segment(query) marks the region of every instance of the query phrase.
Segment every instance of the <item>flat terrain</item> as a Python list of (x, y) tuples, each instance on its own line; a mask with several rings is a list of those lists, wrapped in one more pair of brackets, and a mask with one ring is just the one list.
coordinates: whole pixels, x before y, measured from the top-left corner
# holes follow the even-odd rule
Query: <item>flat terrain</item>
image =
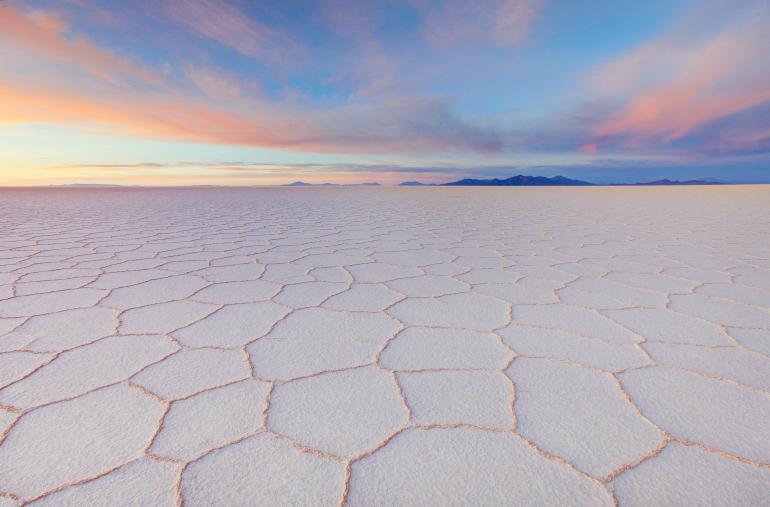
[(0, 190), (0, 506), (33, 503), (55, 505), (418, 505), (770, 505), (770, 186), (747, 187), (611, 188), (449, 188), (77, 189)]

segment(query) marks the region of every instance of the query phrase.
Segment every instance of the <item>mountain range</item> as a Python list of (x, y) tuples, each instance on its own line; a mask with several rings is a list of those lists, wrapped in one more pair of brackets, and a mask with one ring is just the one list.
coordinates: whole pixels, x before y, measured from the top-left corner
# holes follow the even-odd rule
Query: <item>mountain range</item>
[[(579, 180), (572, 179), (561, 176), (548, 177), (540, 176), (528, 176), (522, 174), (504, 179), (495, 178), (491, 179), (477, 179), (467, 178), (452, 182), (436, 185), (447, 186), (602, 186), (602, 185)], [(626, 183), (616, 183), (606, 185), (608, 186), (673, 186), (696, 185), (723, 185), (724, 183), (712, 180), (695, 180), (681, 181), (664, 179), (648, 182)], [(399, 186), (427, 186), (435, 184), (427, 184), (416, 181), (407, 181), (399, 184)]]
[(548, 177), (538, 176), (527, 176), (522, 174), (504, 179), (464, 179), (453, 182), (442, 184), (445, 186), (590, 186), (594, 184), (584, 181), (571, 179), (561, 176)]

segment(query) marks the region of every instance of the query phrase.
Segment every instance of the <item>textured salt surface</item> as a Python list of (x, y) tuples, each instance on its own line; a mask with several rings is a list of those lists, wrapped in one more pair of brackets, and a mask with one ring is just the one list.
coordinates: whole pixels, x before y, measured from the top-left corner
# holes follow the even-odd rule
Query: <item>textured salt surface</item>
[(770, 187), (682, 188), (437, 188), (0, 190), (0, 504), (95, 505), (532, 505), (762, 505), (770, 500)]

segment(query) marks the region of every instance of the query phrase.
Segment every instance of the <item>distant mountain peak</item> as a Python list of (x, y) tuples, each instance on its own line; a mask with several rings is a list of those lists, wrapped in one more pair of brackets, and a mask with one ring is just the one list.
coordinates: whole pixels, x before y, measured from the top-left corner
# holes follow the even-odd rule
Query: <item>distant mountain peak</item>
[(338, 186), (337, 184), (331, 183), (321, 183), (319, 184), (309, 183), (302, 181), (298, 180), (291, 183), (285, 184), (280, 186), (295, 187), (318, 186)]

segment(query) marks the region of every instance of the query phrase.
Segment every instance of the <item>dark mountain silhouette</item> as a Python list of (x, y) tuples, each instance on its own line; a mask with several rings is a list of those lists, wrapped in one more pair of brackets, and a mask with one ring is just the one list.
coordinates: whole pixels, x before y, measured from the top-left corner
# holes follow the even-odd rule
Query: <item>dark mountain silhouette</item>
[(463, 179), (458, 181), (442, 184), (446, 186), (590, 186), (594, 184), (584, 181), (571, 179), (561, 176), (550, 177), (518, 175), (505, 179)]
[(406, 182), (402, 182), (397, 186), (431, 186), (434, 184), (428, 184), (417, 181), (404, 181)]

